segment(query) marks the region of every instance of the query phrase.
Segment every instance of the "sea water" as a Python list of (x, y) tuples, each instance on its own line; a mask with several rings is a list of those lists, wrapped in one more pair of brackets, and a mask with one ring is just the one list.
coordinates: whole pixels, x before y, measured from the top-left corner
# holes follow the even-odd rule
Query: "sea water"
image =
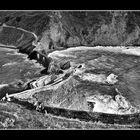
[(17, 81), (27, 82), (27, 81), (36, 77), (40, 77), (41, 76), (40, 72), (43, 68), (43, 67), (39, 65), (36, 61), (34, 61), (27, 59), (27, 55), (21, 54), (19, 53), (15, 50), (0, 48), (0, 85), (3, 84), (8, 84), (13, 83)]

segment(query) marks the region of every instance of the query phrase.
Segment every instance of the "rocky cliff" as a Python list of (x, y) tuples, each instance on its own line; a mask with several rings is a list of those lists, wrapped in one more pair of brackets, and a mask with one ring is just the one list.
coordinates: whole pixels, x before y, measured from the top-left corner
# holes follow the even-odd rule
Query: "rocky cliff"
[(38, 39), (41, 43), (41, 47), (45, 48), (46, 51), (51, 50), (83, 45), (85, 46), (89, 46), (104, 45), (102, 46), (111, 45), (111, 46), (120, 45), (130, 46), (132, 45), (136, 46), (140, 45), (139, 34), (140, 36), (140, 23), (139, 18), (140, 16), (140, 12), (128, 11), (80, 11), (71, 12), (61, 11), (54, 11), (38, 12), (40, 11), (32, 12), (26, 11), (13, 12), (15, 11), (9, 12), (4, 12), (0, 11), (0, 22), (12, 26), (20, 27), (26, 30), (34, 32), (38, 37)]

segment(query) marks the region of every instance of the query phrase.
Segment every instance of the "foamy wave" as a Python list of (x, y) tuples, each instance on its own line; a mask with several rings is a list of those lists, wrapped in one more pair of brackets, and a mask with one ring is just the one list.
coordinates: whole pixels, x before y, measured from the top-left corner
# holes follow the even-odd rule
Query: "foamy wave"
[[(48, 54), (48, 57), (55, 57), (59, 56), (61, 57), (65, 56), (69, 57), (69, 51), (70, 52), (76, 51), (80, 50), (78, 51), (93, 50), (104, 51), (108, 51), (118, 53), (122, 53), (127, 54), (140, 56), (140, 47), (130, 46), (131, 47), (121, 46), (97, 46), (93, 47), (81, 46), (77, 46), (79, 47), (75, 47), (69, 48), (65, 50), (55, 51), (51, 53)], [(70, 56), (71, 58), (72, 56), (72, 55)]]
[(7, 63), (2, 66), (7, 66), (19, 64), (16, 62), (9, 62), (11, 63)]

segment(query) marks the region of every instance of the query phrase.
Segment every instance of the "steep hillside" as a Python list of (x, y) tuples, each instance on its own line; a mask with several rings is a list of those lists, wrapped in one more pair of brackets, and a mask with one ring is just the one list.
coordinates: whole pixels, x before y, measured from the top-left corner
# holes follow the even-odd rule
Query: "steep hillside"
[(46, 50), (53, 50), (59, 48), (64, 48), (83, 45), (89, 46), (104, 45), (124, 45), (129, 46), (133, 45), (138, 46), (140, 43), (139, 37), (140, 31), (139, 27), (140, 25), (139, 16), (140, 18), (140, 13), (131, 11), (127, 12), (128, 11), (93, 11), (95, 12), (83, 11), (71, 12), (59, 11), (31, 12), (27, 11), (27, 12), (23, 11), (15, 12), (4, 12), (0, 11), (0, 22), (12, 26), (20, 27), (27, 30), (35, 33), (39, 38), (42, 44), (41, 47), (45, 47)]

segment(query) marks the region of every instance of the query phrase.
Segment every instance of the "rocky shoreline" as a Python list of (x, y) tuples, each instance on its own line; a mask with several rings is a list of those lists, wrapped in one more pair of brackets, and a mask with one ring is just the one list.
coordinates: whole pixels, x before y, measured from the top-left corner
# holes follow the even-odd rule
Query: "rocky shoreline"
[[(91, 91), (97, 93), (99, 92), (97, 88), (99, 87), (102, 95), (98, 95), (103, 98), (105, 94), (116, 90), (113, 89), (117, 89), (116, 94), (121, 94), (125, 95), (132, 91), (137, 98), (137, 92), (139, 88), (137, 87), (136, 82), (133, 89), (133, 85), (131, 82), (138, 80), (138, 72), (134, 72), (133, 69), (135, 66), (137, 69), (139, 62), (140, 49), (138, 46), (134, 47), (131, 43), (127, 46), (124, 42), (129, 42), (127, 37), (126, 41), (122, 41), (122, 47), (119, 43), (120, 40), (116, 41), (115, 48), (111, 46), (95, 46), (99, 43), (95, 37), (95, 43), (87, 45), (89, 43), (84, 43), (84, 39), (74, 31), (70, 32), (65, 21), (63, 23), (65, 27), (73, 38), (68, 47), (71, 45), (73, 46), (75, 45), (80, 47), (74, 47), (63, 49), (68, 45), (64, 43), (63, 32), (57, 33), (59, 25), (54, 24), (54, 21), (49, 31), (51, 35), (49, 39), (48, 35), (48, 31), (42, 33), (49, 41), (47, 42), (43, 37), (43, 35), (41, 39), (32, 31), (25, 30), (20, 27), (11, 26), (4, 23), (0, 28), (0, 43), (6, 48), (17, 49), (19, 53), (22, 53), (28, 55), (28, 59), (35, 60), (44, 67), (44, 70), (41, 72), (46, 76), (31, 80), (27, 83), (17, 85), (16, 84), (17, 88), (8, 86), (2, 87), (1, 90), (7, 88), (7, 93), (3, 94), (1, 98), (2, 99), (1, 104), (8, 102), (15, 103), (15, 105), (20, 105), (27, 109), (37, 111), (43, 114), (50, 114), (55, 116), (62, 117), (70, 119), (77, 119), (81, 121), (88, 122), (101, 122), (105, 124), (113, 124), (126, 125), (126, 128), (129, 124), (134, 128), (139, 128), (140, 122), (139, 110), (134, 113), (113, 114), (109, 113), (100, 112), (93, 111), (91, 103), (92, 101), (88, 104), (86, 98), (87, 96), (92, 97)], [(126, 60), (131, 56), (135, 63), (133, 64)], [(123, 87), (125, 79), (130, 81), (130, 83), (127, 81), (128, 87)], [(92, 64), (92, 70), (98, 71), (97, 73), (89, 72)], [(113, 81), (111, 75), (118, 75)], [(104, 30), (114, 26), (111, 24), (107, 27), (102, 30)], [(84, 62), (87, 58), (91, 62)], [(66, 18), (64, 13), (64, 17), (59, 21), (61, 21)], [(50, 41), (51, 39), (54, 45), (48, 45), (51, 44)], [(90, 60), (95, 55), (96, 59)], [(126, 94), (124, 88), (129, 91)], [(117, 61), (116, 67), (114, 65), (116, 60)], [(122, 64), (123, 60), (127, 63)], [(88, 52), (93, 52), (94, 54), (87, 53)], [(121, 107), (125, 109), (124, 104)], [(99, 30), (98, 29), (98, 33), (103, 31)], [(74, 41), (74, 45), (70, 44)], [(85, 60), (83, 58), (85, 52)], [(102, 69), (106, 69), (107, 71), (103, 71)], [(87, 64), (84, 67), (83, 63)], [(48, 43), (47, 46), (44, 43)], [(123, 56), (119, 56), (120, 53)], [(91, 45), (93, 47), (88, 47)], [(44, 50), (44, 45), (46, 48)], [(116, 57), (116, 59), (111, 58)], [(99, 72), (101, 69), (101, 74)], [(118, 78), (120, 80), (115, 80)], [(82, 43), (85, 45), (81, 45)], [(135, 88), (136, 90), (132, 90)], [(54, 93), (56, 94), (54, 97)]]

